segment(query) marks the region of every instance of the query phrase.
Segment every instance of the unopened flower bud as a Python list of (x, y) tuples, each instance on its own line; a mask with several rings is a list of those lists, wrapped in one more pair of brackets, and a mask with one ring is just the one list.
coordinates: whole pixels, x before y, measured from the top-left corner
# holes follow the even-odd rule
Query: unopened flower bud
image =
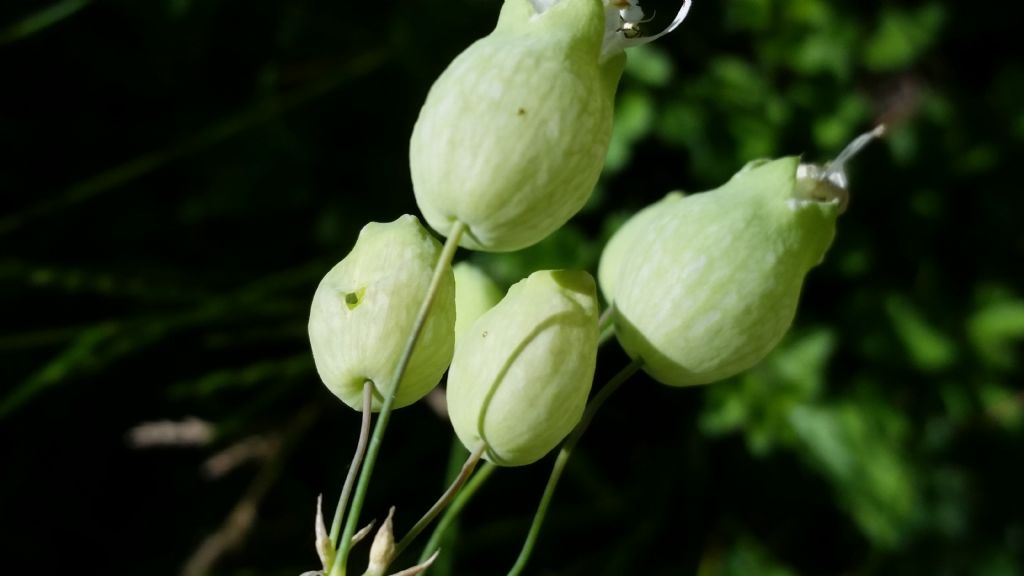
[(719, 189), (682, 198), (668, 198), (637, 214), (612, 240), (599, 265), (602, 290), (615, 307), (616, 334), (623, 347), (632, 357), (642, 359), (645, 371), (661, 382), (677, 386), (704, 384), (728, 377), (755, 365), (779, 342), (793, 321), (803, 281), (808, 271), (822, 260), (834, 236), (836, 218), (847, 201), (844, 163), (868, 142), (882, 134), (881, 127), (854, 140), (834, 161), (824, 166), (800, 164), (797, 157), (751, 162)]
[(476, 321), (469, 332), (460, 337), (448, 378), (448, 407), (454, 430), (470, 452), (485, 444), (484, 458), (502, 466), (526, 465), (540, 459), (566, 437), (582, 416), (595, 370), (598, 336), (596, 293), (594, 282), (588, 273), (577, 271), (544, 271), (535, 273), (511, 287), (505, 298)]
[(455, 334), (457, 339), (470, 328), (479, 317), (499, 302), (502, 296), (501, 291), (497, 285), (483, 270), (468, 262), (463, 261), (458, 263), (453, 267), (456, 290), (456, 313)]
[(322, 566), (325, 571), (329, 571), (334, 561), (335, 555), (335, 549), (331, 542), (324, 519), (322, 509), (322, 494), (317, 497), (315, 521), (315, 547)]
[(363, 576), (384, 576), (387, 569), (394, 558), (395, 550), (395, 543), (393, 531), (393, 519), (395, 508), (391, 507), (387, 517), (378, 530), (371, 545), (368, 566)]
[[(315, 363), (321, 379), (334, 394), (351, 407), (362, 410), (362, 387), (367, 380), (373, 382), (378, 394), (374, 394), (373, 409), (378, 410), (383, 402), (382, 396), (390, 393), (395, 370), (431, 281), (434, 267), (441, 253), (441, 246), (413, 215), (405, 215), (390, 223), (369, 223), (362, 230), (352, 251), (323, 278), (314, 295), (309, 322), (309, 335)], [(443, 277), (424, 327), (398, 389), (394, 407), (400, 407), (413, 403), (435, 387), (450, 362), (454, 346), (455, 300), (453, 275), (449, 267)]]

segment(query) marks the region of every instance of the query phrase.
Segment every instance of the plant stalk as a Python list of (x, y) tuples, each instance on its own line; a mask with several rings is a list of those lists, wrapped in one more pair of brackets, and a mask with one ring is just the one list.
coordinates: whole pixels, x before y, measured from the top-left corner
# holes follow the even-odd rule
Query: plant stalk
[(463, 509), (491, 475), (498, 467), (490, 462), (485, 462), (466, 485), (464, 489), (459, 492), (452, 504), (448, 507), (432, 533), (418, 560), (419, 565), (424, 562), (438, 549), (446, 531), (457, 518)]
[(480, 460), (487, 445), (482, 445), (471, 453), (463, 465), (459, 473), (449, 487), (441, 497), (397, 544), (394, 551), (394, 558), (399, 557), (402, 553), (412, 542), (454, 499), (462, 487), (472, 474)]
[(450, 266), (462, 235), (466, 228), (465, 224), (456, 221), (449, 233), (435, 267), (431, 281), (396, 369), (395, 374), (390, 383), (390, 391), (385, 398), (377, 418), (356, 488), (351, 507), (339, 545), (338, 556), (330, 572), (330, 576), (345, 576), (348, 557), (351, 546), (351, 539), (355, 532), (360, 514), (368, 489), (373, 470), (391, 414), (401, 380), (410, 361), (413, 351), (425, 324), (444, 274)]
[(564, 442), (559, 452), (523, 546), (515, 564), (509, 572), (507, 576), (519, 576), (527, 564), (538, 536), (556, 487), (574, 448), (588, 427), (594, 416), (608, 398), (631, 376), (641, 368), (642, 360), (636, 359), (621, 370), (606, 383), (589, 404), (582, 418)]
[(373, 382), (369, 380), (364, 382), (363, 393), (363, 403), (362, 422), (356, 450), (345, 481), (337, 506), (330, 533), (330, 543), (334, 550), (338, 549), (338, 537), (344, 517), (349, 498), (364, 457), (370, 433), (373, 387)]

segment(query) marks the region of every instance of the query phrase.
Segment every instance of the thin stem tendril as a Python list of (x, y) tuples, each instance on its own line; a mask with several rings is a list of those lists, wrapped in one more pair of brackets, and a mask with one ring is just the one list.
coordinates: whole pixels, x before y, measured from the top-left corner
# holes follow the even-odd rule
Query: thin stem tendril
[(452, 227), (446, 240), (434, 269), (432, 279), (404, 348), (380, 411), (373, 431), (354, 495), (350, 512), (340, 541), (337, 559), (331, 569), (330, 576), (345, 576), (348, 557), (351, 546), (351, 537), (355, 533), (358, 520), (368, 489), (373, 470), (391, 414), (401, 380), (409, 363), (416, 344), (423, 329), (442, 280), (446, 271), (450, 266), (462, 235), (466, 229), (465, 224), (457, 221)]

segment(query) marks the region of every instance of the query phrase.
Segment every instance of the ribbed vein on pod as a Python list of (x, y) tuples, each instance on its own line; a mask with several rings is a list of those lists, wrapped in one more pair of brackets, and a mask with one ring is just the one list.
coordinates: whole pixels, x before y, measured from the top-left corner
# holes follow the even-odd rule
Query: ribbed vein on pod
[(535, 10), (537, 14), (541, 14), (560, 1), (561, 0), (531, 0), (531, 4), (533, 5)]

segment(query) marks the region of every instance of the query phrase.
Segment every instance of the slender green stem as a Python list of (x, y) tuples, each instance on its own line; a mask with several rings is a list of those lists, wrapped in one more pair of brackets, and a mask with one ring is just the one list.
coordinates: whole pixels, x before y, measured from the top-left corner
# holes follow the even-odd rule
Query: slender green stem
[(351, 463), (337, 506), (330, 533), (331, 546), (336, 550), (338, 546), (338, 537), (350, 495), (363, 460), (369, 438), (371, 421), (373, 389), (374, 385), (372, 381), (368, 380), (363, 385), (363, 400), (362, 421), (356, 450)]
[(614, 334), (614, 319), (615, 307), (613, 302), (602, 313), (598, 322), (599, 336), (598, 345), (599, 347), (606, 343)]
[[(470, 453), (458, 438), (453, 436), (451, 443), (443, 485), (447, 486), (451, 484), (459, 474), (466, 459)], [(452, 576), (454, 567), (454, 555), (449, 553), (442, 556), (438, 553), (437, 559), (428, 567), (431, 572), (445, 576)], [(446, 542), (453, 538), (457, 529), (457, 524), (448, 535)], [(420, 560), (417, 565), (422, 564), (424, 560)], [(424, 559), (428, 556), (424, 554)]]
[(463, 465), (459, 473), (446, 491), (441, 497), (397, 544), (394, 551), (394, 557), (397, 558), (411, 543), (453, 500), (475, 469), (481, 458), (487, 445), (482, 445), (471, 453)]
[(513, 568), (509, 571), (508, 576), (517, 576), (521, 574), (527, 563), (537, 539), (549, 505), (561, 476), (575, 446), (588, 427), (594, 416), (606, 400), (631, 376), (641, 368), (643, 362), (638, 359), (633, 361), (614, 376), (595, 396), (589, 404), (581, 420), (566, 439), (559, 452), (524, 544)]
[(603, 332), (612, 327), (614, 319), (614, 314), (615, 308), (614, 303), (611, 303), (601, 314), (598, 321), (599, 332)]
[(418, 560), (418, 565), (424, 562), (439, 548), (441, 541), (450, 525), (456, 520), (463, 509), (491, 475), (498, 467), (490, 462), (485, 462), (460, 492), (439, 521)]
[(401, 380), (409, 363), (415, 346), (423, 329), (442, 280), (452, 261), (465, 227), (464, 223), (456, 222), (450, 232), (435, 266), (432, 279), (400, 358), (394, 376), (389, 383), (388, 393), (379, 412), (356, 488), (351, 507), (339, 545), (338, 556), (330, 572), (330, 576), (345, 576), (348, 557), (351, 545), (351, 538), (355, 533), (363, 503), (367, 493), (374, 466), (379, 452)]
[(453, 482), (460, 472), (463, 465), (470, 453), (464, 446), (458, 437), (453, 437), (451, 443), (443, 484), (449, 485)]
[(532, 552), (534, 546), (539, 535), (540, 529), (556, 487), (570, 455), (570, 451), (564, 445), (558, 455), (554, 464), (537, 510), (522, 548), (518, 557), (508, 576), (517, 576), (521, 574)]
[(583, 417), (570, 434), (563, 445), (562, 450), (571, 451), (585, 432), (598, 411), (607, 400), (617, 389), (643, 366), (643, 360), (638, 358), (634, 360), (611, 378), (594, 397), (589, 403)]

